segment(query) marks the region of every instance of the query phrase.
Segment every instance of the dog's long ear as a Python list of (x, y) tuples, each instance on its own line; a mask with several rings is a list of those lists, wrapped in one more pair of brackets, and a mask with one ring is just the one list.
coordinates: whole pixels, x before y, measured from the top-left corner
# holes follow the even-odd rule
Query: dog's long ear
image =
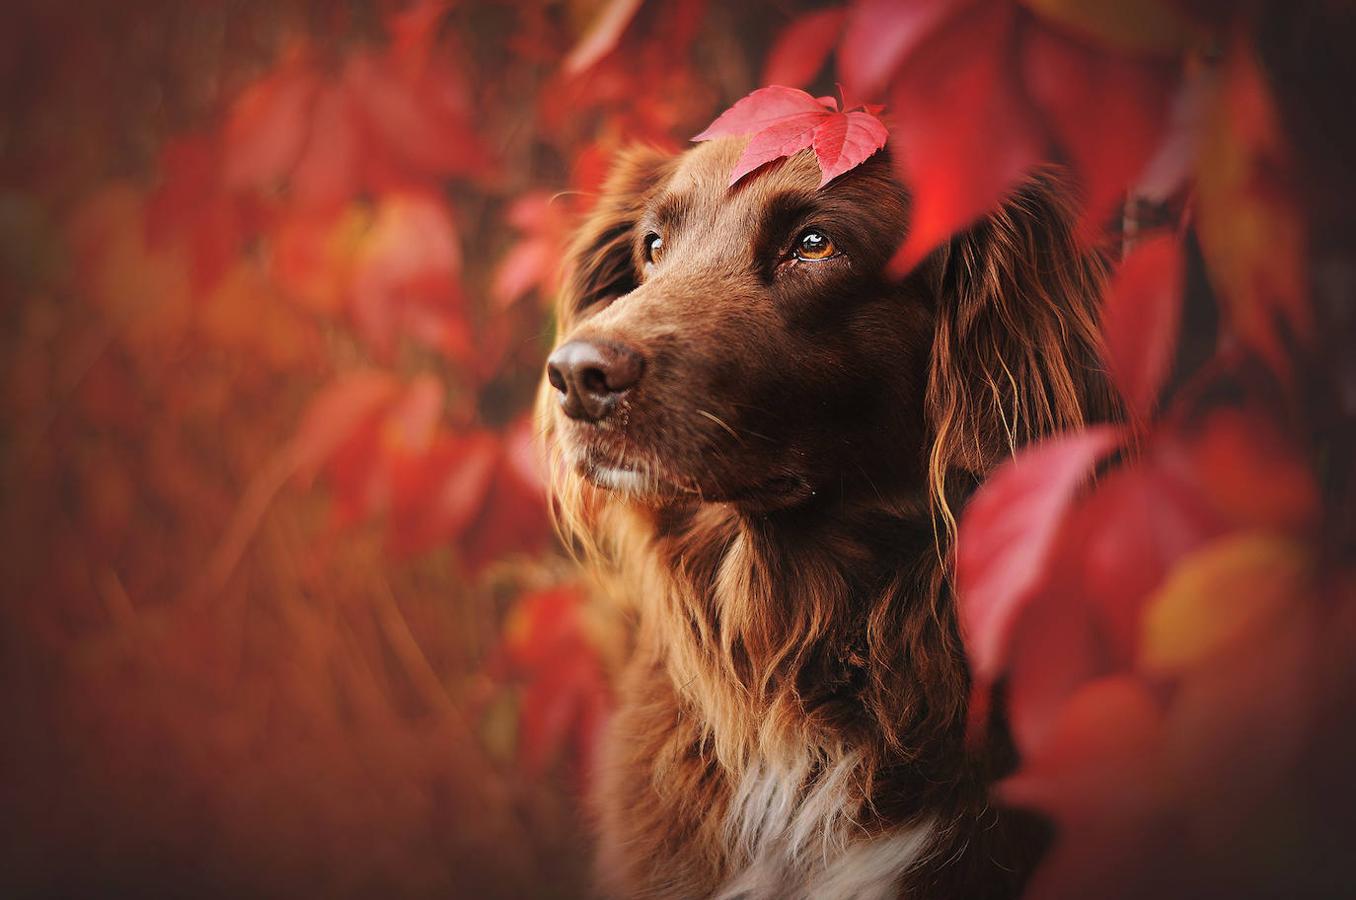
[(1105, 256), (1081, 244), (1076, 234), (1077, 218), (1069, 186), (1054, 169), (1038, 171), (999, 210), (937, 252), (932, 262), (939, 307), (926, 399), (932, 442), (929, 468), (934, 501), (949, 532), (956, 526), (948, 500), (947, 474), (965, 473), (970, 484), (1019, 446), (1037, 437), (1114, 415), (1115, 402), (1100, 364), (1098, 314), (1106, 272)]
[(629, 292), (637, 286), (636, 264), (633, 231), (646, 197), (661, 181), (673, 163), (673, 156), (651, 148), (636, 147), (620, 154), (604, 184), (599, 200), (585, 220), (568, 252), (561, 313), (566, 318), (597, 303)]

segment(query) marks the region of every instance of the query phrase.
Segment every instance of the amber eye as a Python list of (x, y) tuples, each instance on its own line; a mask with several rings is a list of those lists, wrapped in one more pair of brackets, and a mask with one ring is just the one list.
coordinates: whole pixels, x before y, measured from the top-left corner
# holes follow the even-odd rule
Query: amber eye
[(795, 246), (795, 254), (798, 259), (810, 261), (824, 260), (836, 255), (837, 250), (833, 242), (826, 234), (816, 229), (809, 229), (800, 235)]
[(650, 233), (644, 238), (644, 251), (646, 262), (651, 264), (657, 263), (662, 256), (664, 243), (662, 238), (658, 234)]

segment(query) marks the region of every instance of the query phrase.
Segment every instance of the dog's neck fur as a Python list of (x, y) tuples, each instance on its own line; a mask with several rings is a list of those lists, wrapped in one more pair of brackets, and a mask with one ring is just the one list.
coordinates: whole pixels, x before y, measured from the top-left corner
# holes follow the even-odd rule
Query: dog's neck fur
[[(643, 519), (616, 530), (636, 543), (616, 549), (638, 597), (642, 597), (639, 646), (668, 675), (675, 691), (700, 723), (702, 742), (732, 783), (723, 826), (732, 869), (762, 885), (753, 895), (776, 895), (779, 890), (754, 873), (760, 865), (780, 878), (822, 860), (821, 874), (863, 837), (893, 835), (916, 856), (930, 849), (920, 836), (955, 802), (954, 785), (962, 777), (962, 737), (967, 680), (945, 582), (938, 541), (926, 509), (840, 502), (754, 515), (724, 503), (622, 513)], [(893, 843), (884, 852), (901, 857)]]

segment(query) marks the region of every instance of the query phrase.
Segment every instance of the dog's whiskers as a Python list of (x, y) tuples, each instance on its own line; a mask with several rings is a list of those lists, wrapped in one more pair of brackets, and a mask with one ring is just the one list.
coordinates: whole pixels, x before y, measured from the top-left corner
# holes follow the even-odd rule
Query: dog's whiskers
[(738, 441), (743, 442), (743, 440), (738, 432), (731, 426), (715, 414), (703, 409), (697, 409), (696, 412), (706, 418), (713, 422), (722, 428)]

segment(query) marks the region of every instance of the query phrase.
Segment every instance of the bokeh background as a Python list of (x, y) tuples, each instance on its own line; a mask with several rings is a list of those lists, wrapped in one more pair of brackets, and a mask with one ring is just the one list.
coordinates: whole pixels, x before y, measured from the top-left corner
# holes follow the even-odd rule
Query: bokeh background
[(363, 896), (578, 896), (589, 864), (578, 800), (592, 742), (609, 704), (606, 674), (623, 648), (614, 619), (581, 612), (578, 584), (548, 525), (527, 412), (553, 335), (547, 310), (566, 232), (590, 202), (614, 150), (632, 140), (676, 147), (758, 78), (755, 62), (794, 7), (674, 3), (453, 3), (137, 0), (131, 3), (8, 3), (0, 14), (4, 403), (3, 816), (0, 893)]
[[(610, 706), (609, 680), (626, 652), (625, 615), (566, 560), (549, 526), (529, 409), (554, 332), (549, 311), (564, 245), (619, 149), (638, 140), (674, 150), (758, 84), (783, 83), (831, 93), (845, 15), (858, 22), (851, 66), (888, 73), (905, 49), (869, 26), (893, 4), (666, 0), (342, 0), (11, 0), (0, 13), (0, 343), (5, 383), (0, 441), (3, 601), (0, 605), (0, 894), (55, 896), (576, 897), (587, 893), (586, 783), (593, 746)], [(1208, 119), (1201, 248), (1195, 238), (1189, 152), (1155, 199), (1114, 214), (1120, 247), (1154, 226), (1185, 233), (1187, 298), (1175, 382), (1211, 357), (1285, 369), (1230, 395), (1251, 416), (1182, 467), (1171, 457), (1172, 498), (1187, 481), (1246, 497), (1280, 470), (1294, 477), (1250, 507), (1245, 527), (1285, 528), (1284, 562), (1324, 586), (1324, 671), (1295, 690), (1331, 683), (1324, 727), (1303, 733), (1278, 785), (1302, 768), (1323, 812), (1303, 821), (1327, 853), (1350, 836), (1332, 827), (1351, 785), (1332, 779), (1354, 742), (1336, 722), (1351, 692), (1351, 454), (1356, 391), (1350, 354), (1352, 261), (1350, 128), (1333, 132), (1350, 97), (1352, 18), (1339, 3), (1222, 3), (1188, 0), (1133, 4), (980, 0), (917, 4), (956, 18), (965, 6), (997, 11), (1071, 69), (1041, 95), (1053, 145), (1116, 202), (1169, 124)], [(1181, 77), (1217, 62), (1240, 39), (1262, 53), (1265, 80), (1228, 52), (1222, 89), (1197, 106), (1177, 92)], [(965, 126), (934, 129), (934, 163), (1001, 179), (967, 141)], [(986, 59), (988, 33), (957, 17), (929, 67)], [(1227, 689), (1222, 722), (1220, 759), (1266, 730)], [(958, 114), (945, 79), (913, 97), (916, 123)], [(1112, 560), (1157, 578), (1197, 544)], [(1141, 506), (1098, 513), (1134, 539), (1162, 524)], [(980, 206), (949, 208), (936, 237), (976, 216), (1005, 184), (977, 178)], [(1193, 46), (1186, 64), (1162, 11), (1190, 24)], [(1132, 354), (1173, 338), (1130, 324)], [(1195, 440), (1184, 415), (1164, 418), (1164, 441)], [(1134, 784), (1110, 769), (1094, 783)], [(1316, 871), (1306, 850), (1285, 863)], [(1114, 564), (1103, 581), (1128, 594)]]

